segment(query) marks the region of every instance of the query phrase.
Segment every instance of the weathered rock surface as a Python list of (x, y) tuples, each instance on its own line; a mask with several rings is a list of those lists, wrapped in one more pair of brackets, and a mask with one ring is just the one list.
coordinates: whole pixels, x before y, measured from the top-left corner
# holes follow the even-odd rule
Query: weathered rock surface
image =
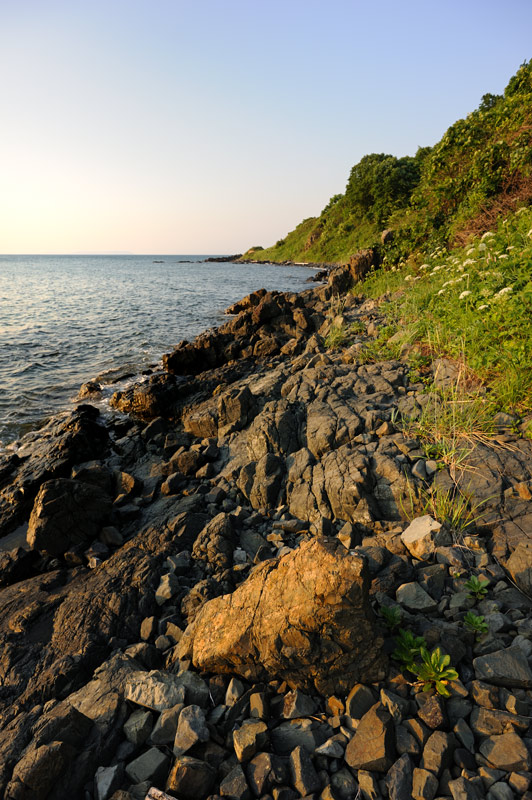
[(29, 434), (21, 440), (21, 445), (17, 454), (0, 460), (0, 537), (4, 536), (28, 518), (35, 498), (43, 482), (51, 479), (69, 477), (72, 465), (98, 458), (105, 452), (108, 444), (108, 431), (98, 423), (99, 411), (91, 406), (83, 405), (66, 417), (51, 420), (49, 424), (37, 432)]
[(381, 772), (387, 772), (392, 765), (395, 757), (395, 747), (392, 718), (388, 711), (378, 702), (363, 716), (353, 737), (347, 747), (345, 755), (346, 761), (352, 768)]
[[(25, 437), (16, 452), (0, 458), (0, 535), (8, 535), (0, 562), (0, 795), (10, 798), (112, 800), (234, 797), (288, 800), (311, 794), (323, 800), (350, 800), (359, 793), (373, 799), (488, 797), (499, 800), (527, 797), (530, 788), (532, 603), (517, 587), (529, 590), (532, 482), (532, 443), (514, 433), (515, 419), (500, 414), (494, 421), (507, 447), (477, 442), (462, 468), (452, 471), (428, 459), (414, 423), (426, 404), (443, 402), (414, 379), (405, 358), (365, 364), (364, 349), (385, 323), (378, 301), (345, 295), (341, 317), (326, 302), (363, 273), (375, 255), (364, 252), (330, 274), (330, 284), (295, 295), (261, 291), (249, 297), (225, 325), (179, 347), (165, 362), (175, 372), (150, 375), (114, 397), (111, 404), (130, 415), (100, 424), (97, 410), (87, 405)], [(398, 602), (402, 604), (402, 626), (448, 654), (461, 679), (449, 683), (450, 698), (426, 695), (394, 659), (382, 670), (396, 643), (376, 611)], [(418, 494), (462, 491), (481, 515), (463, 533), (431, 519), (414, 518)], [(43, 524), (51, 544), (27, 551), (26, 529), (36, 497), (53, 487)], [(334, 325), (346, 325), (352, 343), (337, 351), (324, 349), (323, 338)], [(456, 378), (455, 363), (432, 364), (437, 385), (450, 385)], [(474, 575), (490, 580), (485, 598), (471, 598), (465, 582)], [(463, 619), (469, 609), (485, 618), (488, 634), (475, 636)]]
[(98, 487), (87, 483), (65, 479), (56, 479), (42, 483), (28, 524), (27, 541), (30, 548), (52, 555), (61, 555), (72, 545), (86, 544), (96, 538), (108, 517), (111, 509), (111, 498)]
[(197, 668), (218, 672), (234, 672), (253, 679), (278, 676), (294, 687), (314, 688), (327, 693), (349, 689), (354, 682), (377, 679), (383, 673), (385, 661), (381, 651), (381, 639), (376, 633), (368, 603), (367, 573), (362, 559), (349, 555), (338, 542), (313, 540), (282, 558), (259, 565), (247, 581), (232, 594), (207, 602), (179, 644), (181, 657), (190, 657)]

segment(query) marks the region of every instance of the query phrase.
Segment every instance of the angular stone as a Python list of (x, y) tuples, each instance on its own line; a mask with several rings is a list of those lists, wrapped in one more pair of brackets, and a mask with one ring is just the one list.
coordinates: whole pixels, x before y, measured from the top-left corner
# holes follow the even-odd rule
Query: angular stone
[(311, 539), (284, 557), (259, 564), (249, 578), (231, 594), (206, 602), (178, 645), (182, 659), (191, 657), (195, 666), (205, 671), (234, 672), (252, 680), (265, 679), (278, 675), (293, 687), (316, 689), (325, 695), (349, 690), (355, 682), (362, 680), (373, 681), (382, 675), (385, 662), (382, 652), (382, 641), (376, 632), (368, 599), (368, 576), (364, 561), (359, 557), (351, 554), (336, 540)]
[(471, 681), (471, 694), (472, 698), (477, 705), (487, 708), (497, 708), (499, 703), (499, 689), (495, 686), (477, 680)]
[(187, 756), (181, 756), (175, 762), (170, 772), (166, 786), (167, 790), (174, 793), (182, 800), (205, 800), (213, 788), (216, 778), (216, 771), (214, 767), (204, 761)]
[(123, 764), (118, 764), (108, 767), (99, 767), (96, 771), (94, 779), (95, 800), (108, 800), (115, 791), (122, 784), (124, 775), (124, 768)]
[(29, 748), (15, 766), (7, 792), (6, 797), (41, 800), (48, 796), (49, 792), (66, 769), (68, 765), (76, 756), (76, 750), (70, 745), (64, 742), (55, 741), (36, 748)]
[[(487, 800), (515, 800), (516, 795), (515, 795), (510, 786), (506, 783), (500, 781), (495, 783), (491, 786), (487, 796)], [(519, 795), (519, 796), (523, 796), (524, 792)]]
[(172, 573), (168, 573), (161, 576), (160, 582), (155, 594), (155, 598), (158, 605), (162, 605), (171, 599), (178, 591), (181, 584), (179, 578)]
[(385, 781), (390, 800), (411, 800), (412, 794), (412, 763), (408, 754), (403, 754), (392, 766), (387, 773)]
[(246, 768), (246, 774), (249, 785), (255, 797), (261, 797), (271, 792), (275, 786), (283, 785), (288, 779), (288, 771), (283, 762), (278, 756), (268, 753), (263, 752), (256, 755), (249, 763)]
[(449, 782), (449, 788), (452, 794), (453, 800), (482, 800), (482, 797), (475, 785), (463, 777), (460, 777)]
[(404, 728), (402, 724), (398, 724), (395, 729), (396, 745), (397, 753), (401, 755), (407, 753), (413, 756), (417, 756), (421, 754), (421, 746), (418, 740), (408, 731)]
[(451, 766), (456, 742), (453, 735), (439, 731), (435, 731), (429, 738), (425, 745), (420, 766), (423, 769), (429, 770), (437, 776), (445, 769)]
[(315, 714), (317, 709), (317, 704), (315, 700), (297, 689), (285, 695), (283, 710), (283, 718), (290, 719), (301, 718)]
[(361, 793), (364, 800), (381, 800), (382, 796), (380, 792), (379, 785), (375, 775), (368, 771), (364, 770), (359, 770), (357, 776)]
[(409, 701), (390, 691), (382, 688), (380, 695), (380, 700), (382, 704), (390, 713), (395, 723), (400, 723), (405, 716), (407, 715), (409, 707)]
[(181, 703), (162, 712), (156, 722), (150, 736), (150, 742), (155, 745), (166, 745), (174, 742), (180, 713), (185, 706)]
[(438, 779), (429, 771), (424, 769), (416, 768), (413, 770), (412, 793), (412, 800), (434, 800), (438, 787)]
[(138, 783), (149, 781), (155, 783), (159, 783), (166, 776), (170, 758), (155, 747), (153, 747), (128, 764), (125, 769), (127, 775), (133, 783)]
[(139, 709), (132, 713), (124, 725), (123, 730), (127, 740), (136, 745), (140, 745), (144, 743), (150, 734), (153, 726), (153, 713)]
[(473, 659), (473, 665), (477, 679), (500, 686), (513, 687), (532, 688), (532, 674), (526, 657), (518, 647), (510, 647), (503, 650), (496, 651)]
[[(336, 737), (332, 737), (317, 748), (316, 747), (315, 755), (323, 755), (332, 758), (343, 758), (345, 750), (345, 744), (341, 743)], [(340, 736), (342, 738), (341, 733)]]
[(480, 707), (475, 707), (471, 713), (469, 724), (473, 732), (480, 737), (494, 735), (498, 735), (514, 731), (523, 734), (527, 731), (530, 721), (529, 717), (524, 717), (508, 712), (495, 709), (488, 709)]
[(98, 487), (78, 481), (59, 478), (54, 480), (45, 481), (38, 492), (28, 525), (27, 540), (29, 547), (52, 556), (59, 556), (66, 552), (71, 545), (86, 544), (96, 538), (111, 510), (112, 505), (110, 497)]
[(292, 784), (302, 797), (309, 795), (321, 788), (321, 782), (312, 763), (311, 757), (305, 749), (301, 747), (297, 747), (292, 752), (290, 756), (290, 768), (292, 780)]
[(475, 741), (473, 733), (471, 729), (464, 719), (459, 719), (455, 725), (453, 731), (463, 746), (473, 753), (475, 750)]
[(532, 594), (532, 542), (528, 539), (521, 539), (511, 554), (506, 564), (506, 566), (517, 586), (528, 595)]
[(346, 714), (355, 719), (361, 719), (364, 715), (375, 703), (377, 698), (371, 689), (363, 684), (355, 684), (349, 693), (346, 700)]
[(450, 535), (445, 532), (441, 532), (441, 524), (428, 515), (414, 519), (401, 535), (402, 542), (413, 557), (419, 560), (426, 561), (432, 558), (435, 553), (436, 547), (450, 545), (452, 542)]
[(509, 772), (516, 771), (516, 772), (529, 770), (531, 765), (531, 760), (530, 755), (525, 745), (519, 736), (513, 732), (500, 735), (490, 736), (481, 742), (479, 748), (480, 752), (495, 769), (501, 769)]
[(250, 717), (266, 720), (269, 716), (269, 706), (268, 697), (265, 692), (255, 692), (250, 695), (249, 701), (250, 703)]
[(185, 692), (185, 699), (187, 703), (197, 705), (203, 708), (207, 708), (209, 701), (209, 688), (206, 682), (196, 673), (192, 671), (185, 671), (179, 673), (175, 680), (177, 684), (183, 687)]
[(345, 759), (348, 765), (354, 769), (361, 769), (380, 772), (387, 772), (393, 762), (395, 754), (395, 741), (393, 725), (391, 715), (380, 703), (376, 703), (362, 718), (353, 737), (346, 748)]
[(184, 754), (192, 747), (199, 742), (204, 742), (208, 741), (210, 736), (209, 731), (206, 725), (204, 711), (197, 705), (184, 706), (179, 716), (177, 729), (173, 749), (174, 755), (178, 757)]
[(413, 718), (403, 720), (401, 725), (408, 733), (414, 737), (421, 747), (424, 747), (430, 735), (430, 731), (424, 723), (419, 719)]
[(229, 706), (233, 706), (238, 700), (246, 691), (244, 684), (239, 680), (235, 678), (232, 678), (229, 683), (225, 695), (225, 705)]
[(244, 721), (239, 729), (236, 729), (233, 733), (233, 744), (238, 760), (241, 762), (249, 761), (258, 751), (266, 747), (268, 740), (268, 726), (262, 721), (249, 719)]
[(147, 672), (135, 672), (127, 679), (125, 689), (125, 698), (137, 704), (153, 710), (161, 712), (183, 702), (185, 694), (185, 690), (182, 684), (174, 674), (157, 671)]
[(252, 796), (243, 770), (241, 766), (237, 764), (220, 783), (220, 796), (227, 797), (231, 800), (251, 800)]
[(271, 730), (270, 736), (272, 744), (276, 752), (280, 755), (288, 755), (294, 749), (299, 746), (304, 747), (311, 754), (333, 733), (332, 729), (327, 726), (318, 726), (314, 720), (308, 719), (301, 719), (299, 720), (293, 720), (282, 723)]
[(419, 718), (432, 730), (439, 728), (444, 727), (446, 723), (446, 719), (445, 708), (441, 699), (438, 695), (426, 696), (428, 695), (418, 695), (418, 700), (423, 699), (417, 713)]
[(396, 601), (412, 612), (429, 613), (436, 610), (438, 604), (419, 584), (415, 582), (403, 584), (396, 590)]

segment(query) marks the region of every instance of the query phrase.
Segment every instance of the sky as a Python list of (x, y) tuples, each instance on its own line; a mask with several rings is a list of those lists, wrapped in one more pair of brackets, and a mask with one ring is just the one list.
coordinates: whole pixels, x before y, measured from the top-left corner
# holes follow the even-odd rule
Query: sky
[(532, 2), (525, 0), (304, 0), (0, 0), (0, 253), (129, 252), (171, 254), (234, 254), (254, 245), (270, 246), (305, 218), (318, 215), (331, 196), (344, 191), (350, 168), (369, 152), (413, 155), (418, 147), (435, 144), (451, 124), (477, 107), (484, 93), (501, 93), (522, 62), (532, 57)]

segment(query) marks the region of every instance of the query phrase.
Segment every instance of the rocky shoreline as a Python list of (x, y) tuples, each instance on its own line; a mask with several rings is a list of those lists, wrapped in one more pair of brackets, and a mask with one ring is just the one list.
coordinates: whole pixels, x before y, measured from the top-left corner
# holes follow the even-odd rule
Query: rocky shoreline
[[(8, 800), (166, 800), (297, 800), (404, 799), (507, 800), (532, 797), (532, 544), (532, 443), (522, 436), (517, 419), (498, 414), (496, 440), (476, 442), (458, 472), (427, 458), (418, 439), (400, 425), (401, 418), (415, 419), (431, 397), (401, 359), (367, 364), (360, 354), (385, 323), (379, 302), (345, 292), (374, 264), (374, 254), (367, 250), (329, 273), (327, 283), (296, 294), (257, 291), (233, 306), (227, 323), (179, 346), (164, 358), (164, 370), (113, 396), (111, 405), (122, 414), (105, 423), (90, 401), (100, 387), (88, 383), (77, 409), (22, 439), (16, 452), (0, 459), (0, 536), (14, 545), (0, 553), (0, 795)], [(456, 674), (438, 692), (403, 668), (396, 651), (398, 626), (449, 657)], [(465, 530), (442, 524), (411, 500), (429, 489), (467, 494), (475, 516)], [(327, 352), (322, 339), (332, 325), (339, 295), (343, 321), (359, 330), (351, 346)], [(430, 367), (438, 383), (454, 380), (453, 365), (439, 360)], [(474, 633), (463, 621), (470, 610), (484, 618), (486, 631)]]

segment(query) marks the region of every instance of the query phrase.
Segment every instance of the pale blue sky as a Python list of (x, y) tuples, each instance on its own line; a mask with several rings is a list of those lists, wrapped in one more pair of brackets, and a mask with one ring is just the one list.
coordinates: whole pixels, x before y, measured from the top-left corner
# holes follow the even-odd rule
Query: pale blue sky
[(130, 250), (139, 253), (227, 253), (272, 243), (306, 217), (318, 214), (332, 195), (344, 190), (351, 166), (367, 153), (413, 154), (419, 146), (435, 144), (449, 125), (475, 108), (485, 92), (500, 93), (522, 62), (532, 56), (532, 2), (526, 0), (367, 1), (361, 0), (59, 0), (0, 0), (0, 109), (0, 253)]

